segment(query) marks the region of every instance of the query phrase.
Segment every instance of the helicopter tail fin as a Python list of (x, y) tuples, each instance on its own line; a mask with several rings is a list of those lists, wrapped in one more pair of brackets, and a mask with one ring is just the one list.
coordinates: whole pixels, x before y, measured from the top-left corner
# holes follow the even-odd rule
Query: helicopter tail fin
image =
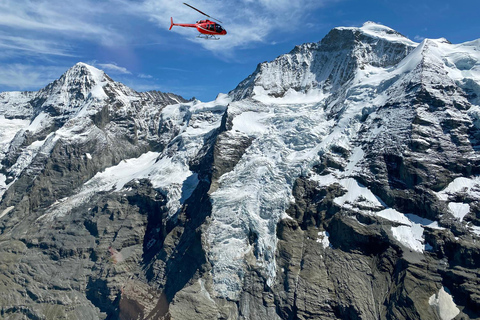
[(174, 25), (172, 16), (171, 18), (171, 25), (169, 29), (170, 31)]

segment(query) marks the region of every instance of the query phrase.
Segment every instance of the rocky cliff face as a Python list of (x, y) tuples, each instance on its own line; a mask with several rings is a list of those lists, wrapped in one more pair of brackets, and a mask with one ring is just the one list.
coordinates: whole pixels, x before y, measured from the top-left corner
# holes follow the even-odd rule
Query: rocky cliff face
[(156, 92), (138, 93), (112, 80), (99, 69), (79, 63), (58, 80), (36, 93), (0, 93), (0, 162), (0, 262), (0, 313), (3, 318), (64, 319), (367, 319), (479, 319), (480, 221), (480, 101), (480, 42), (453, 45), (442, 39), (414, 43), (388, 27), (368, 22), (361, 28), (335, 28), (319, 43), (302, 45), (273, 61), (260, 64), (255, 72), (227, 95), (221, 95), (213, 102), (186, 101), (177, 95)]

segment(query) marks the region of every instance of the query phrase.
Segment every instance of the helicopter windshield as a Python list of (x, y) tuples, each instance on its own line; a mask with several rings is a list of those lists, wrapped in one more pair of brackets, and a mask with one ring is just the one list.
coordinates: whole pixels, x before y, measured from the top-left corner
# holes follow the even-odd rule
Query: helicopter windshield
[(218, 24), (216, 24), (216, 32), (220, 33), (221, 32), (223, 31), (223, 28)]

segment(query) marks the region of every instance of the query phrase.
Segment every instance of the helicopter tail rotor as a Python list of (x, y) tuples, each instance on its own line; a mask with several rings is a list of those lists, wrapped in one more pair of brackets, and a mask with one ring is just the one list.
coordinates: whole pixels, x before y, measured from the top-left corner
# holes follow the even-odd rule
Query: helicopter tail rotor
[(173, 21), (173, 17), (171, 17), (171, 25), (169, 29), (170, 31), (174, 25)]

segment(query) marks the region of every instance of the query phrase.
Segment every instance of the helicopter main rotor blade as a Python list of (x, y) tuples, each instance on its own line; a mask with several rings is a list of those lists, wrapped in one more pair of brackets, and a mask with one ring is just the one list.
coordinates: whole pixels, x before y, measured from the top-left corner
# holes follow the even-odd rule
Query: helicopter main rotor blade
[(196, 8), (186, 3), (182, 3), (185, 5), (193, 9), (206, 16), (221, 23), (223, 23), (223, 22), (219, 20), (212, 17)]

